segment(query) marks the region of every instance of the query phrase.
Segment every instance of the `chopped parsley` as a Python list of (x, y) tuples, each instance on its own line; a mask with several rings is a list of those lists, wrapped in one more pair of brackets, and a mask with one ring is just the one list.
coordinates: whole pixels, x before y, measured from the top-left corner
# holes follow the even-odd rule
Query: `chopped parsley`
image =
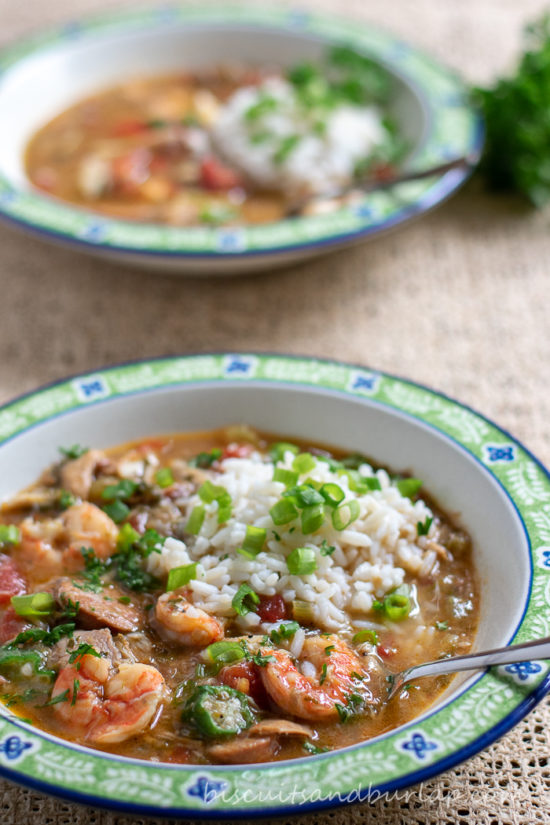
[(85, 655), (90, 655), (100, 659), (102, 654), (91, 645), (87, 643), (82, 643), (69, 655), (69, 664), (74, 664), (77, 670), (81, 669), (82, 660)]
[(319, 679), (319, 684), (322, 685), (325, 681), (327, 677), (327, 672), (328, 668), (326, 663), (323, 663), (321, 670), (321, 675)]
[(68, 701), (69, 697), (70, 689), (68, 688), (64, 691), (54, 696), (42, 706), (44, 707), (51, 706), (58, 704), (62, 702)]
[(59, 447), (59, 452), (66, 458), (70, 460), (74, 460), (79, 458), (89, 451), (89, 447), (84, 447), (78, 444), (74, 444), (69, 447)]
[(10, 642), (3, 647), (12, 649), (29, 642), (36, 644), (41, 643), (47, 646), (51, 646), (57, 643), (63, 636), (72, 636), (75, 628), (75, 623), (68, 623), (57, 626), (50, 630), (46, 630), (38, 627), (25, 630), (20, 633)]
[(328, 556), (332, 555), (335, 551), (337, 547), (329, 545), (326, 539), (323, 540), (320, 546), (320, 556)]
[(80, 680), (74, 678), (73, 683), (73, 690), (72, 695), (71, 706), (74, 706), (76, 702), (78, 696), (78, 692), (80, 687)]
[(319, 746), (315, 745), (311, 742), (305, 740), (303, 744), (303, 749), (308, 753), (312, 755), (324, 753), (330, 750), (325, 746)]
[(214, 462), (218, 461), (221, 457), (223, 452), (221, 448), (214, 448), (209, 452), (201, 452), (187, 463), (191, 466), (206, 469), (211, 467)]
[(70, 492), (66, 490), (61, 490), (59, 496), (58, 504), (61, 509), (65, 510), (75, 504), (77, 500), (75, 496)]
[(424, 536), (428, 535), (431, 526), (433, 522), (433, 517), (427, 517), (424, 522), (417, 522), (417, 536)]

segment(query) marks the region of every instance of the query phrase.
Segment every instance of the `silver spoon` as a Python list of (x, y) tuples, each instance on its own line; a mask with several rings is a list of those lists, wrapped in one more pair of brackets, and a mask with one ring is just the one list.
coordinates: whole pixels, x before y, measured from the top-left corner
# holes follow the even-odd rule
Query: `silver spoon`
[(529, 661), (534, 658), (541, 659), (550, 659), (550, 637), (525, 643), (477, 653), (437, 660), (414, 666), (402, 672), (390, 675), (391, 686), (386, 701), (391, 700), (403, 686), (413, 680), (427, 676), (434, 676), (470, 670), (485, 669), (491, 666), (502, 665)]
[(455, 158), (442, 164), (422, 169), (404, 171), (391, 177), (378, 179), (374, 178), (356, 179), (345, 186), (303, 197), (291, 202), (286, 209), (285, 217), (298, 216), (307, 205), (313, 201), (339, 198), (351, 192), (362, 192), (367, 193), (387, 189), (402, 183), (443, 175), (452, 170), (462, 168), (473, 168), (479, 162), (479, 153)]

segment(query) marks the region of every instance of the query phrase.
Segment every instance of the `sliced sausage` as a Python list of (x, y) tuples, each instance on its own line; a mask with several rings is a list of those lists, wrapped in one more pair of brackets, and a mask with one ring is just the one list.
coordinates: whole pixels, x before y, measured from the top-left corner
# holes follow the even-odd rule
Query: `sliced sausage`
[(106, 586), (98, 593), (88, 591), (79, 587), (74, 580), (67, 578), (61, 578), (56, 581), (52, 589), (55, 598), (62, 606), (70, 603), (74, 604), (78, 603), (78, 619), (89, 628), (98, 628), (106, 626), (113, 630), (120, 632), (128, 632), (137, 630), (141, 624), (142, 614), (133, 605), (121, 603), (118, 599), (124, 594), (114, 586)]
[(121, 661), (122, 657), (118, 648), (114, 643), (110, 630), (104, 628), (100, 630), (75, 630), (71, 637), (64, 637), (51, 648), (48, 657), (48, 667), (56, 670), (66, 666), (69, 662), (69, 658), (72, 652), (77, 649), (80, 644), (89, 644), (99, 653), (108, 658), (113, 662)]
[(257, 738), (237, 738), (230, 741), (213, 745), (208, 750), (209, 755), (217, 761), (227, 764), (245, 764), (259, 762), (271, 761), (278, 750), (278, 744), (277, 740), (271, 737), (259, 737)]

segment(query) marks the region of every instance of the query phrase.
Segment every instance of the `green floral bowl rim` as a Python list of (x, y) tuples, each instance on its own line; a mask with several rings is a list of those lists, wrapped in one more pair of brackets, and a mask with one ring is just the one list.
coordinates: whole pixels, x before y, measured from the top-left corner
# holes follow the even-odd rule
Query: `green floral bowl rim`
[[(436, 179), (411, 182), (390, 190), (371, 193), (364, 200), (329, 214), (289, 219), (270, 224), (238, 227), (196, 227), (182, 228), (112, 219), (68, 205), (32, 190), (14, 186), (5, 175), (0, 174), (0, 217), (18, 226), (60, 242), (110, 254), (217, 259), (283, 254), (334, 246), (383, 232), (437, 205), (459, 187), (471, 174), (473, 165), (465, 165)], [(428, 134), (414, 156), (419, 168), (428, 168), (458, 157), (480, 157), (484, 134), (482, 119), (470, 102), (468, 89), (456, 74), (417, 49), (380, 30), (359, 22), (304, 10), (255, 7), (231, 2), (223, 6), (176, 5), (136, 11), (124, 10), (65, 25), (2, 49), (0, 53), (0, 79), (21, 60), (69, 42), (118, 32), (135, 31), (163, 25), (246, 25), (315, 35), (330, 42), (346, 42), (384, 64), (413, 88), (422, 102), (428, 117)]]
[[(487, 672), (444, 705), (425, 716), (369, 742), (318, 756), (261, 766), (179, 766), (145, 762), (103, 754), (53, 738), (12, 717), (0, 716), (0, 775), (36, 789), (90, 805), (162, 816), (229, 819), (297, 813), (359, 801), (374, 801), (379, 795), (428, 779), (480, 751), (511, 728), (542, 699), (550, 687), (550, 663), (537, 661)], [(424, 423), (459, 446), (485, 468), (505, 492), (521, 520), (530, 550), (531, 582), (524, 613), (513, 637), (519, 643), (550, 634), (550, 505), (550, 477), (544, 466), (516, 439), (470, 407), (415, 382), (362, 366), (311, 357), (247, 352), (160, 357), (108, 367), (55, 382), (5, 404), (0, 410), (0, 446), (46, 422), (88, 406), (174, 387), (247, 384), (313, 388), (393, 410)], [(262, 788), (276, 788), (279, 804), (256, 805), (259, 782)]]

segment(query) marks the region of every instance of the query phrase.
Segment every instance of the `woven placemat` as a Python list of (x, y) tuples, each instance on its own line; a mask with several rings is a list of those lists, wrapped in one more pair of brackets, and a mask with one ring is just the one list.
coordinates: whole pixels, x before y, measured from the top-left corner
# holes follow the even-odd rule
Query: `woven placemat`
[[(118, 361), (161, 354), (215, 350), (273, 350), (341, 358), (400, 374), (440, 389), (488, 415), (513, 433), (550, 465), (550, 402), (547, 388), (550, 344), (548, 329), (550, 238), (550, 213), (533, 213), (514, 198), (489, 196), (475, 180), (438, 211), (379, 241), (280, 272), (228, 281), (180, 280), (117, 266), (51, 247), (0, 226), (0, 402), (52, 379)], [(303, 818), (304, 824), (443, 825), (519, 825), (550, 822), (550, 706), (548, 702), (540, 706), (501, 741), (458, 768), (422, 785), (369, 804)], [(519, 46), (520, 26), (545, 8), (545, 0), (409, 0), (301, 0), (302, 5), (352, 15), (385, 27), (454, 66), (473, 82), (484, 82), (508, 67)], [(139, 818), (86, 809), (0, 782), (0, 824), (39, 823), (43, 825), (109, 825), (146, 822)], [(130, 4), (108, 0), (0, 1), (0, 40), (6, 42), (42, 26), (94, 11)]]

